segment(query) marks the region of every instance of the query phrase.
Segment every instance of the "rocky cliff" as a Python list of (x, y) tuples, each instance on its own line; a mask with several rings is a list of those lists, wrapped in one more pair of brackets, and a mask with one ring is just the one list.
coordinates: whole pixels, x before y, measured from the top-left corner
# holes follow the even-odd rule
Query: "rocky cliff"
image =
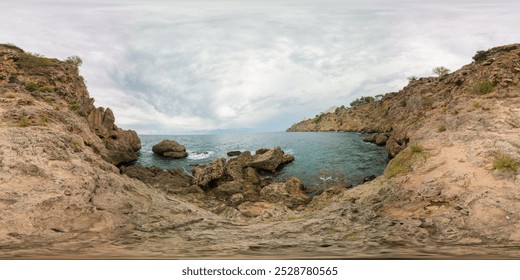
[(301, 181), (295, 178), (282, 182), (263, 182), (257, 170), (273, 171), (286, 160), (277, 148), (252, 156), (248, 153), (200, 167), (192, 177), (177, 170), (164, 171), (154, 168), (127, 167), (124, 163), (133, 160), (140, 145), (135, 133), (117, 128), (112, 110), (95, 107), (78, 72), (75, 60), (63, 62), (27, 53), (11, 45), (0, 45), (0, 258), (75, 258), (248, 258), (271, 257), (283, 258), (380, 257), (520, 257), (517, 247), (520, 243), (519, 135), (520, 99), (516, 86), (519, 82), (520, 46), (514, 45), (492, 49), (478, 57), (477, 61), (443, 77), (418, 79), (398, 93), (388, 94), (380, 101), (334, 112), (295, 126), (292, 130), (350, 130), (379, 133), (395, 156), (381, 177), (350, 190), (338, 184), (311, 198), (302, 193)]

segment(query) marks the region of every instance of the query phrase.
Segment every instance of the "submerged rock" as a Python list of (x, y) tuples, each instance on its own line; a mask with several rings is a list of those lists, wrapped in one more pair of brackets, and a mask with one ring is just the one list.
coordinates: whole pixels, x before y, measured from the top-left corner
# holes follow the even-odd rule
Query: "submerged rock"
[(228, 154), (227, 155), (231, 157), (237, 156), (241, 154), (241, 151), (230, 151), (226, 153)]

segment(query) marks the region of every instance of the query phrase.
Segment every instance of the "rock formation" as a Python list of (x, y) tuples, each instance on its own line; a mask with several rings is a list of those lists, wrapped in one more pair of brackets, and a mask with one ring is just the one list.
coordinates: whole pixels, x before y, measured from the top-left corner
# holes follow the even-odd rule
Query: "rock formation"
[(164, 140), (157, 144), (152, 147), (152, 151), (156, 154), (166, 157), (176, 159), (184, 158), (188, 156), (188, 154), (184, 145), (182, 145), (177, 142), (173, 140)]

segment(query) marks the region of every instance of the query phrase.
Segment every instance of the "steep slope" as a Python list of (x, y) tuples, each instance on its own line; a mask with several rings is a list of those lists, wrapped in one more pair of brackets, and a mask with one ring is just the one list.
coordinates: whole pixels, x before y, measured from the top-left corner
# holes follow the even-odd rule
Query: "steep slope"
[(294, 125), (287, 131), (318, 131), (341, 130), (382, 133), (388, 137), (386, 144), (390, 155), (395, 157), (389, 164), (383, 176), (352, 191), (344, 191), (331, 198), (344, 204), (353, 197), (359, 198), (377, 190), (379, 207), (376, 212), (379, 216), (414, 223), (417, 230), (396, 238), (408, 242), (438, 242), (478, 244), (499, 243), (505, 245), (517, 244), (520, 240), (520, 188), (520, 178), (518, 171), (520, 156), (520, 45), (509, 45), (491, 49), (475, 57), (476, 61), (450, 74), (437, 78), (423, 78), (413, 81), (400, 92), (386, 94), (381, 100), (351, 108), (342, 109)]

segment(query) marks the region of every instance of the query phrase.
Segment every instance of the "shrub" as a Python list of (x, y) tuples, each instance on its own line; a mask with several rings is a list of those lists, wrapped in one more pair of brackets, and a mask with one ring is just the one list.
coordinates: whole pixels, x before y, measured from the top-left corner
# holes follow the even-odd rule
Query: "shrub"
[(401, 152), (395, 157), (390, 161), (384, 173), (386, 177), (391, 178), (396, 176), (400, 174), (406, 173), (412, 171), (413, 166), (420, 161), (424, 160), (430, 156), (420, 145), (416, 144), (412, 144), (409, 148)]
[(37, 83), (33, 82), (27, 82), (25, 86), (25, 89), (29, 91), (29, 92), (33, 92), (39, 89), (39, 87)]
[(54, 87), (50, 86), (41, 86), (43, 87), (39, 87), (38, 90), (42, 92), (54, 92)]
[(25, 116), (21, 118), (19, 124), (22, 127), (27, 127), (31, 125), (31, 119), (30, 121), (29, 117)]
[(24, 68), (35, 68), (40, 67), (51, 66), (55, 64), (55, 62), (51, 59), (50, 59), (38, 54), (28, 53), (30, 52), (23, 52), (25, 53), (21, 53), (18, 62), (17, 62), (19, 67)]
[(375, 101), (375, 98), (371, 96), (367, 96), (365, 97), (361, 97), (357, 99), (356, 99), (350, 103), (351, 108), (352, 107), (355, 107), (362, 104), (366, 104), (371, 103)]
[(316, 117), (317, 118), (313, 119), (312, 123), (315, 124), (316, 124), (322, 121), (323, 115), (324, 114), (319, 114), (321, 115), (316, 115)]
[(406, 107), (407, 104), (405, 100), (400, 100), (399, 105), (402, 107)]
[(439, 77), (443, 77), (447, 75), (450, 71), (450, 70), (443, 66), (439, 66), (441, 67), (436, 67), (432, 69), (432, 72), (438, 76)]
[(494, 89), (493, 83), (491, 81), (487, 80), (481, 80), (477, 82), (476, 83), (472, 88), (472, 93), (474, 94), (481, 95), (489, 93), (493, 91)]
[(439, 125), (437, 130), (438, 132), (442, 132), (446, 131), (446, 126), (444, 124), (440, 124), (442, 125)]
[(83, 62), (81, 58), (78, 56), (77, 56), (73, 55), (75, 56), (71, 56), (66, 59), (65, 62), (71, 64), (75, 65), (77, 67), (81, 66)]
[(411, 76), (407, 77), (408, 81), (411, 82), (419, 80), (418, 79), (418, 77), (413, 75), (414, 76)]
[(480, 62), (486, 60), (489, 54), (489, 52), (488, 51), (480, 50), (478, 51), (477, 51), (475, 55), (474, 55), (472, 59), (476, 62)]
[(40, 125), (45, 126), (47, 126), (49, 122), (49, 116), (46, 114), (42, 115), (40, 117)]
[(476, 109), (480, 108), (481, 106), (481, 104), (477, 101), (473, 101), (472, 103), (472, 107)]
[(506, 170), (515, 171), (520, 167), (520, 163), (512, 158), (511, 156), (506, 154), (499, 153), (495, 155), (495, 159), (493, 163), (493, 169), (496, 170)]

